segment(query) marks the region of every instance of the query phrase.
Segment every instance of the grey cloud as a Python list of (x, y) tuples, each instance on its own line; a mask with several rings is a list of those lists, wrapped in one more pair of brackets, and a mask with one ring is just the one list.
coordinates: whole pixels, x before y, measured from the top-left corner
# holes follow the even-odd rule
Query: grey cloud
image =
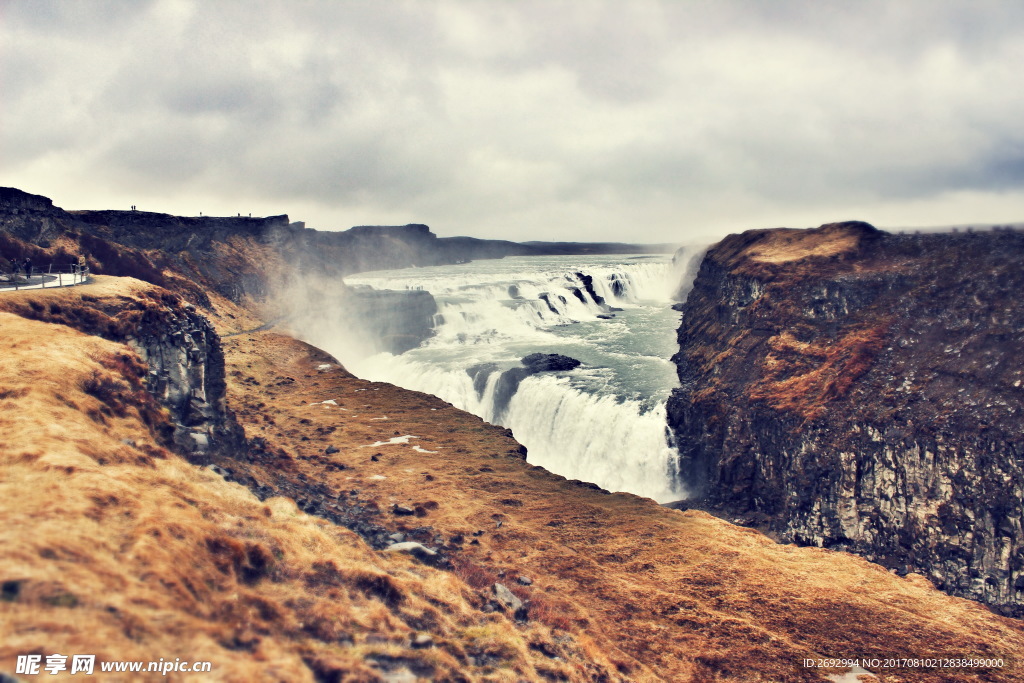
[[(934, 197), (939, 217), (942, 197), (956, 192), (999, 193), (1001, 205), (1024, 211), (1021, 152), (1024, 100), (1013, 65), (1024, 62), (1024, 5), (999, 2), (628, 2), (306, 2), (200, 3), (183, 0), (124, 3), (24, 2), (2, 3), (0, 74), (5, 92), (0, 169), (3, 184), (53, 183), (25, 188), (61, 199), (65, 188), (94, 188), (96, 195), (124, 205), (115, 188), (179, 198), (200, 191), (239, 202), (260, 199), (283, 213), (296, 203), (315, 212), (294, 216), (318, 227), (345, 228), (356, 210), (430, 221), (439, 232), (520, 238), (619, 239), (620, 226), (642, 215), (646, 241), (673, 240), (681, 222), (733, 227), (764, 210), (764, 220), (819, 212), (821, 223), (858, 206), (867, 218)], [(976, 220), (1019, 220), (1021, 216), (978, 216)]]

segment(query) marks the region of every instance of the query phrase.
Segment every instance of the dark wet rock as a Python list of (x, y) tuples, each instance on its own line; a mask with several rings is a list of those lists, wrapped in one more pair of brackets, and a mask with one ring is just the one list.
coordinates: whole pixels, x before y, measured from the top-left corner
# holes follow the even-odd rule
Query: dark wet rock
[(523, 379), (532, 375), (542, 372), (567, 371), (580, 366), (581, 362), (575, 359), (557, 354), (534, 353), (522, 358), (521, 362), (524, 366), (509, 369), (502, 373), (495, 387), (494, 402), (496, 413), (500, 415), (506, 410), (512, 397), (516, 392)]
[(572, 370), (578, 367), (582, 364), (579, 360), (566, 356), (558, 354), (552, 354), (535, 353), (527, 355), (520, 360), (532, 374), (541, 372), (556, 371), (567, 371)]
[(544, 301), (550, 311), (558, 316), (559, 312), (558, 310), (554, 305), (551, 300), (552, 296), (550, 293), (544, 292), (539, 295), (538, 298), (543, 301)]
[(533, 580), (526, 576), (521, 575), (517, 578), (517, 582), (521, 585), (525, 586), (529, 586), (533, 584)]
[(507, 409), (512, 397), (516, 392), (523, 379), (535, 373), (524, 367), (517, 367), (504, 371), (499, 378), (495, 387), (494, 394), (494, 399), (495, 413), (499, 415), (503, 414)]
[(613, 275), (610, 284), (610, 288), (615, 297), (622, 297), (626, 289), (626, 283), (617, 275)]
[(575, 276), (583, 283), (585, 291), (589, 294), (592, 300), (599, 305), (605, 304), (605, 299), (601, 296), (597, 294), (593, 286), (593, 277), (578, 271)]
[(392, 509), (394, 514), (400, 516), (411, 516), (415, 514), (415, 509), (402, 505), (395, 503)]
[(324, 450), (325, 454), (329, 455), (334, 454), (340, 452), (339, 449), (332, 445), (330, 445)]
[(473, 381), (473, 386), (478, 398), (482, 397), (489, 379), (490, 375), (498, 370), (497, 364), (493, 363), (482, 363), (470, 367), (465, 370)]

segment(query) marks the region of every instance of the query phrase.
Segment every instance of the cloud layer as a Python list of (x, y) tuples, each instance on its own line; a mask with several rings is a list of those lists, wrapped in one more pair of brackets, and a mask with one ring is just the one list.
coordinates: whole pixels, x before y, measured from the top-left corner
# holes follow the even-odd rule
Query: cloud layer
[(678, 241), (752, 227), (810, 225), (851, 217), (886, 226), (1024, 220), (1024, 90), (1019, 86), (1024, 54), (1024, 4), (1001, 2), (601, 2), (596, 0), (496, 2), (194, 2), (187, 0), (82, 3), (6, 0), (0, 3), (0, 183), (49, 196), (66, 208), (139, 207), (182, 214), (286, 213), (319, 229), (343, 229), (353, 224), (427, 222), (440, 234), (527, 239)]

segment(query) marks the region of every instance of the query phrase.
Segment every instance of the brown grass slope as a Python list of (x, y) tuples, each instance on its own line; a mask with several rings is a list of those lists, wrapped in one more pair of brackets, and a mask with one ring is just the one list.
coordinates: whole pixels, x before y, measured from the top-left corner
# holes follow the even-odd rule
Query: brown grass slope
[[(632, 495), (609, 494), (557, 477), (516, 457), (518, 446), (507, 433), (432, 397), (354, 378), (310, 346), (268, 331), (225, 339), (231, 405), (251, 439), (263, 439), (259, 453), (219, 463), (249, 486), (291, 491), (307, 509), (331, 505), (361, 509), (367, 521), (443, 549), (453, 562), (452, 572), (425, 566), (403, 554), (375, 551), (354, 532), (304, 512), (286, 497), (261, 501), (245, 488), (189, 463), (158, 445), (159, 409), (135, 383), (131, 349), (66, 327), (0, 311), (0, 536), (5, 560), (0, 566), (0, 670), (12, 671), (17, 654), (94, 653), (105, 659), (213, 661), (213, 680), (384, 680), (403, 671), (422, 680), (822, 681), (824, 672), (802, 667), (804, 657), (1002, 657), (1003, 668), (940, 670), (897, 668), (875, 671), (883, 681), (1023, 681), (1024, 627), (969, 602), (941, 594), (917, 576), (903, 579), (849, 554), (776, 545), (764, 536), (694, 511), (678, 513)], [(133, 281), (110, 280), (92, 289), (14, 294), (25, 311), (70, 305), (88, 291), (105, 306), (160, 291)], [(519, 617), (492, 608), (495, 580), (510, 586), (528, 603)], [(416, 436), (406, 444), (372, 445), (402, 435)], [(432, 646), (413, 647), (418, 634), (429, 634)]]
[[(3, 601), (0, 605), (0, 670), (12, 671), (18, 654), (93, 653), (104, 659), (213, 661), (213, 681), (379, 680), (382, 671), (406, 669), (422, 677), (457, 680), (488, 675), (497, 680), (540, 677), (538, 665), (555, 677), (570, 677), (574, 670), (527, 647), (530, 641), (557, 648), (548, 629), (537, 624), (516, 630), (505, 616), (483, 613), (475, 607), (476, 595), (453, 574), (417, 565), (403, 555), (375, 553), (352, 532), (300, 512), (291, 500), (276, 498), (261, 502), (250, 492), (159, 447), (140, 415), (153, 408), (113, 368), (130, 351), (123, 346), (56, 326), (0, 312), (0, 403), (0, 491)], [(497, 663), (481, 668), (471, 663), (472, 648), (497, 653)], [(411, 640), (421, 632), (433, 635), (434, 647), (411, 648)], [(608, 669), (596, 651), (594, 670)], [(96, 382), (114, 389), (97, 393)]]

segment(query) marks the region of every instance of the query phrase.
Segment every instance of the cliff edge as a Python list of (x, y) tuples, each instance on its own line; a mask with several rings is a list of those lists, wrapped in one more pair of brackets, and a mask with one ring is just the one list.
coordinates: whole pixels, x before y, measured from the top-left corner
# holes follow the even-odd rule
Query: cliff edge
[(679, 446), (683, 481), (696, 492), (694, 503), (765, 529), (786, 541), (854, 552), (901, 572), (921, 572), (946, 592), (979, 600), (1006, 614), (1024, 616), (1024, 533), (1021, 514), (1024, 495), (1024, 368), (1024, 308), (1018, 294), (1024, 286), (1024, 235), (1009, 230), (938, 234), (887, 234), (861, 222), (846, 222), (808, 230), (755, 230), (726, 238), (708, 252), (684, 306), (675, 359), (681, 383), (668, 402), (669, 423)]

